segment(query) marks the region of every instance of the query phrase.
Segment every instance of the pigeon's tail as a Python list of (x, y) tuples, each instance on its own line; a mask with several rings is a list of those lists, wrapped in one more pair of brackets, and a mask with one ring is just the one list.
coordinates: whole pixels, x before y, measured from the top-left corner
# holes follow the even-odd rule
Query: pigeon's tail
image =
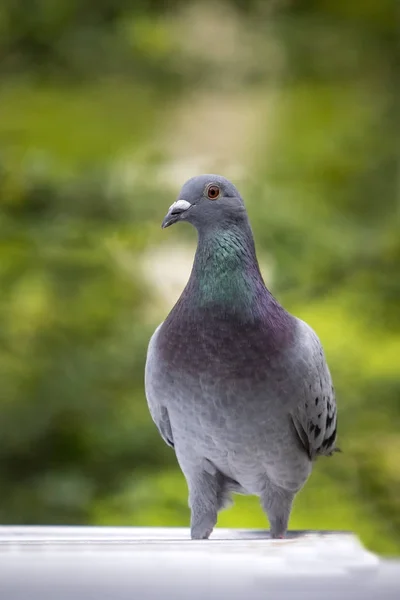
[(231, 493), (246, 494), (246, 492), (240, 484), (234, 480), (221, 474), (220, 487), (220, 491), (218, 499), (219, 501), (219, 510), (222, 510), (231, 506), (233, 502), (231, 497)]
[(244, 488), (236, 481), (235, 480), (228, 477), (225, 477), (224, 487), (228, 492), (232, 492), (240, 494), (246, 494), (246, 492)]

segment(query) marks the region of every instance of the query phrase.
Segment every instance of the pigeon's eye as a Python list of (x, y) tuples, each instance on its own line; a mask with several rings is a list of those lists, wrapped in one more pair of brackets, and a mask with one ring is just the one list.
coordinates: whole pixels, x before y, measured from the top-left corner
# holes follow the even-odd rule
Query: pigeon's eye
[(210, 185), (207, 189), (207, 195), (210, 200), (215, 200), (218, 198), (220, 194), (220, 190), (218, 186), (216, 185)]

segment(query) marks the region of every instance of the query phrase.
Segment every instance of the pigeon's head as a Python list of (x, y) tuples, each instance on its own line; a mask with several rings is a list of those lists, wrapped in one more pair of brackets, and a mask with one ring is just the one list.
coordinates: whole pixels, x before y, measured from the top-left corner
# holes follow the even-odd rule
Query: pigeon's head
[(243, 201), (236, 187), (225, 178), (219, 175), (206, 174), (189, 179), (183, 186), (177, 200), (170, 208), (162, 223), (162, 227), (165, 228), (179, 221), (187, 221), (194, 225), (198, 230), (219, 224), (223, 226), (230, 223), (239, 221), (247, 216)]

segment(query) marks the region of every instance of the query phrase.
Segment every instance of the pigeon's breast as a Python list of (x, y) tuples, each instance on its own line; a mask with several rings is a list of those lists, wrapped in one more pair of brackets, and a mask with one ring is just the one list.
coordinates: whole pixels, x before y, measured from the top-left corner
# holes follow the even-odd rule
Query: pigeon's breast
[(243, 321), (234, 315), (213, 316), (204, 312), (194, 318), (186, 317), (167, 319), (160, 329), (157, 345), (161, 360), (173, 371), (184, 371), (196, 377), (205, 374), (238, 379), (256, 378), (267, 374), (269, 370), (279, 363), (282, 356), (293, 343), (292, 327), (282, 317), (268, 320), (255, 319), (251, 321)]
[(291, 344), (290, 332), (272, 330), (259, 323), (244, 323), (224, 319), (205, 322), (191, 321), (172, 326), (166, 322), (160, 329), (157, 341), (158, 394), (163, 397), (162, 402), (171, 410), (187, 416), (188, 422), (206, 424), (217, 432), (228, 429), (231, 422), (233, 435), (240, 422), (243, 430), (250, 421), (249, 436), (254, 428), (254, 421), (259, 413), (261, 427), (265, 427), (278, 414), (291, 394), (284, 357)]
[(288, 376), (287, 356), (291, 353), (292, 341), (291, 332), (274, 330), (261, 324), (219, 321), (214, 320), (207, 323), (195, 323), (182, 327), (161, 327), (158, 335), (155, 362), (157, 366), (157, 395), (161, 404), (167, 407), (172, 427), (176, 449), (182, 461), (191, 456), (206, 456), (223, 474), (240, 482), (245, 489), (255, 493), (258, 485), (257, 473), (269, 473), (277, 482), (288, 483), (292, 475), (297, 482), (297, 456), (302, 461), (300, 466), (308, 469), (308, 460), (305, 453), (300, 453), (289, 415), (290, 407), (298, 391), (299, 382)]

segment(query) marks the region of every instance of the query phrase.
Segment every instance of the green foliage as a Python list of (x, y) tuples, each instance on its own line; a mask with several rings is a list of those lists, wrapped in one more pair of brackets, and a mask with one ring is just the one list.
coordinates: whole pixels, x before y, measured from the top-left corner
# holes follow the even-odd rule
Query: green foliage
[[(133, 440), (127, 424), (129, 415), (137, 425), (144, 416), (132, 411), (130, 396), (142, 392), (143, 351), (149, 331), (135, 326), (147, 295), (134, 273), (126, 273), (112, 257), (128, 234), (124, 220), (129, 216), (122, 200), (99, 194), (98, 181), (77, 181), (73, 189), (53, 185), (48, 181), (28, 181), (13, 205), (9, 204), (2, 214), (1, 261), (0, 274), (3, 292), (0, 317), (3, 341), (0, 358), (2, 387), (1, 404), (1, 452), (0, 479), (8, 492), (1, 507), (2, 521), (47, 522), (84, 520), (88, 518), (88, 503), (95, 495), (116, 485), (138, 452), (144, 453), (147, 437), (139, 434)], [(140, 237), (129, 240), (129, 250), (136, 253), (144, 245)]]
[[(155, 525), (187, 525), (186, 487), (172, 451), (163, 444), (149, 416), (143, 392), (143, 372), (147, 342), (157, 322), (153, 310), (159, 299), (143, 273), (143, 256), (161, 243), (160, 222), (177, 189), (167, 190), (159, 177), (163, 160), (170, 160), (159, 139), (166, 121), (186, 95), (182, 74), (190, 91), (214, 92), (196, 80), (198, 63), (178, 47), (181, 2), (170, 3), (167, 13), (160, 2), (38, 0), (27, 13), (23, 1), (0, 1), (0, 50), (2, 54), (0, 97), (0, 474), (2, 523), (85, 523)], [(267, 101), (272, 87), (276, 96), (273, 119), (261, 124), (270, 143), (249, 168), (248, 184), (243, 188), (261, 257), (274, 257), (267, 282), (283, 304), (314, 327), (323, 341), (337, 388), (341, 454), (317, 463), (314, 474), (296, 501), (291, 527), (354, 529), (374, 551), (400, 553), (400, 433), (400, 381), (398, 365), (400, 350), (399, 119), (400, 82), (397, 25), (398, 2), (331, 0), (275, 3), (275, 11), (260, 2), (231, 2), (241, 27), (253, 26), (258, 48), (272, 37), (284, 54), (273, 83), (261, 69), (254, 87)], [(238, 498), (235, 508), (221, 514), (220, 526), (263, 527), (265, 520), (255, 498)], [(164, 302), (160, 319), (171, 307)], [(255, 67), (249, 62), (247, 82)]]
[[(134, 76), (143, 79), (164, 77), (165, 83), (169, 83), (168, 79), (176, 79), (174, 69), (159, 68), (158, 63), (160, 58), (165, 61), (173, 47), (173, 41), (167, 28), (151, 27), (149, 18), (155, 19), (157, 14), (165, 5), (159, 0), (95, 0), (33, 0), (28, 11), (24, 0), (2, 0), (0, 4), (0, 52), (2, 56), (0, 71), (6, 74), (27, 74), (41, 79), (66, 80), (76, 79), (83, 80), (112, 75)], [(176, 0), (171, 6), (179, 6), (180, 2)], [(147, 28), (142, 28), (147, 23)]]

